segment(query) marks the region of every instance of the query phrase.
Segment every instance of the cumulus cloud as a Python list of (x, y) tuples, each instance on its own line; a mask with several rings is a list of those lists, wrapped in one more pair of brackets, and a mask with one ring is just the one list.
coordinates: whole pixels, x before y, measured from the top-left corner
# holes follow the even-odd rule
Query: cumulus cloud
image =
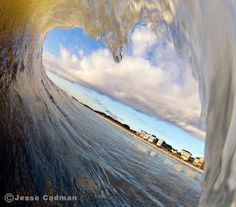
[(115, 63), (109, 50), (105, 48), (96, 50), (89, 54), (86, 54), (81, 51), (77, 54), (73, 54), (65, 48), (61, 47), (59, 57), (49, 53), (44, 52), (44, 64), (46, 69), (70, 80), (75, 81), (81, 84), (85, 84), (126, 104), (143, 112), (171, 122), (194, 134), (199, 137), (204, 137), (206, 133), (201, 129), (200, 120), (200, 115), (201, 111), (199, 101), (197, 83), (193, 78), (187, 61), (179, 57), (176, 53), (172, 44), (168, 42), (163, 38), (157, 38), (155, 34), (150, 30), (144, 27), (140, 27), (134, 31), (131, 36), (130, 45), (126, 48), (124, 57), (120, 64)]

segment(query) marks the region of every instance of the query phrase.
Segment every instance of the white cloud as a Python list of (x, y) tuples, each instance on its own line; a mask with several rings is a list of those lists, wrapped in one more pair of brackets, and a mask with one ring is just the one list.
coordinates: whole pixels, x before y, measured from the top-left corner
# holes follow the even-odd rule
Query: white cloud
[(171, 122), (200, 137), (204, 137), (204, 133), (200, 128), (200, 105), (198, 95), (197, 83), (193, 78), (187, 62), (177, 56), (171, 43), (167, 43), (164, 39), (158, 39), (152, 31), (142, 27), (134, 31), (131, 37), (131, 51), (129, 55), (125, 55), (120, 64), (115, 63), (108, 49), (100, 49), (96, 50), (90, 54), (85, 55), (82, 50), (79, 52), (80, 56), (71, 53), (65, 48), (61, 47), (60, 58), (48, 53), (44, 53), (44, 62), (46, 69), (66, 78), (83, 84), (87, 84), (100, 91), (119, 100), (120, 101), (146, 113), (148, 113)]
[(145, 28), (137, 28), (134, 32), (131, 37), (131, 41), (133, 48), (133, 54), (136, 56), (143, 56), (150, 46), (151, 46), (157, 41), (157, 37), (156, 35)]

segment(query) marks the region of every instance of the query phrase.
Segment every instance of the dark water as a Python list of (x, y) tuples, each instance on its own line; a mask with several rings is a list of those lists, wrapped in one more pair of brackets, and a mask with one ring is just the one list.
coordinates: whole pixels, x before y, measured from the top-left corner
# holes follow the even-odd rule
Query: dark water
[[(20, 118), (25, 116), (23, 106), (15, 119), (24, 123), (24, 128), (14, 129), (9, 136), (8, 141), (2, 144), (1, 159), (1, 164), (5, 169), (1, 176), (1, 193), (11, 192), (15, 195), (37, 195), (41, 196), (45, 194), (56, 195), (76, 195), (78, 200), (74, 202), (54, 202), (53, 206), (88, 206), (143, 206), (147, 207), (160, 206), (197, 206), (198, 201), (200, 196), (202, 175), (159, 152), (146, 144), (126, 134), (123, 130), (119, 129), (75, 101), (67, 102), (67, 111), (62, 110), (64, 102), (62, 98), (58, 105), (53, 99), (55, 106), (54, 110), (59, 112), (52, 117), (40, 114), (40, 104), (38, 103), (34, 116), (36, 120), (25, 120)], [(25, 206), (48, 206), (50, 203), (44, 201), (40, 202), (19, 202), (15, 201), (15, 204)], [(59, 95), (66, 95), (59, 91)], [(23, 138), (22, 133), (25, 132)], [(10, 142), (14, 139), (14, 143)]]

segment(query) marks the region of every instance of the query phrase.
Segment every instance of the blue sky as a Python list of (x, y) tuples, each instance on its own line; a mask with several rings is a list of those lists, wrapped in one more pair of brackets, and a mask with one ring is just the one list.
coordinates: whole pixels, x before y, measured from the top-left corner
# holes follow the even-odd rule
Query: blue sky
[(135, 29), (131, 37), (130, 44), (124, 48), (124, 57), (122, 62), (118, 64), (114, 62), (111, 54), (104, 44), (91, 38), (81, 28), (75, 28), (67, 30), (59, 29), (55, 29), (49, 32), (44, 44), (44, 63), (50, 78), (63, 89), (83, 102), (98, 110), (102, 111), (111, 115), (121, 121), (130, 125), (133, 129), (138, 130), (143, 129), (165, 139), (169, 144), (178, 149), (184, 148), (190, 150), (194, 156), (202, 156), (204, 152), (204, 142), (202, 138), (205, 133), (201, 130), (200, 115), (200, 106), (197, 89), (197, 83), (193, 79), (187, 61), (179, 57), (174, 50), (173, 45), (167, 42), (165, 38), (157, 38), (155, 34), (148, 29), (143, 27)]
[(47, 37), (45, 40), (44, 47), (45, 51), (46, 51), (55, 55), (58, 56), (60, 55), (60, 47), (66, 46), (67, 49), (72, 53), (78, 54), (79, 56), (79, 51), (84, 51), (84, 53), (90, 53), (95, 50), (101, 48), (105, 48), (105, 45), (100, 41), (96, 41), (92, 39), (81, 29), (80, 28), (64, 29), (57, 28), (52, 30), (48, 33)]

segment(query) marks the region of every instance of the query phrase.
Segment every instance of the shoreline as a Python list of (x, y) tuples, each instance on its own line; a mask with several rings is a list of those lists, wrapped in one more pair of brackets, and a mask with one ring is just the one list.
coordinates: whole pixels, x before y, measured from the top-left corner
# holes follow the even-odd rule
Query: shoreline
[(128, 134), (137, 139), (144, 142), (145, 143), (161, 152), (162, 153), (176, 160), (185, 165), (198, 171), (202, 173), (204, 173), (204, 170), (201, 169), (175, 156), (169, 152), (154, 144), (149, 142), (148, 141), (143, 139), (137, 135), (133, 133), (127, 129), (126, 129), (118, 124), (114, 122), (108, 118), (105, 117), (99, 114), (94, 111), (98, 116), (109, 122), (118, 128), (119, 128), (124, 131)]
[(154, 148), (160, 152), (178, 161), (186, 166), (187, 166), (201, 173), (204, 173), (204, 170), (201, 169), (188, 162), (183, 160), (180, 158), (175, 156), (170, 152), (162, 148), (157, 146), (157, 145), (146, 140), (137, 135), (134, 130), (126, 128), (125, 125), (128, 126), (125, 124), (121, 123), (118, 121), (109, 116), (102, 112), (98, 111), (95, 110), (88, 106), (89, 105), (84, 104), (72, 96), (72, 98), (87, 108), (92, 111), (98, 116), (108, 122), (120, 129), (127, 133), (129, 135), (141, 141)]

